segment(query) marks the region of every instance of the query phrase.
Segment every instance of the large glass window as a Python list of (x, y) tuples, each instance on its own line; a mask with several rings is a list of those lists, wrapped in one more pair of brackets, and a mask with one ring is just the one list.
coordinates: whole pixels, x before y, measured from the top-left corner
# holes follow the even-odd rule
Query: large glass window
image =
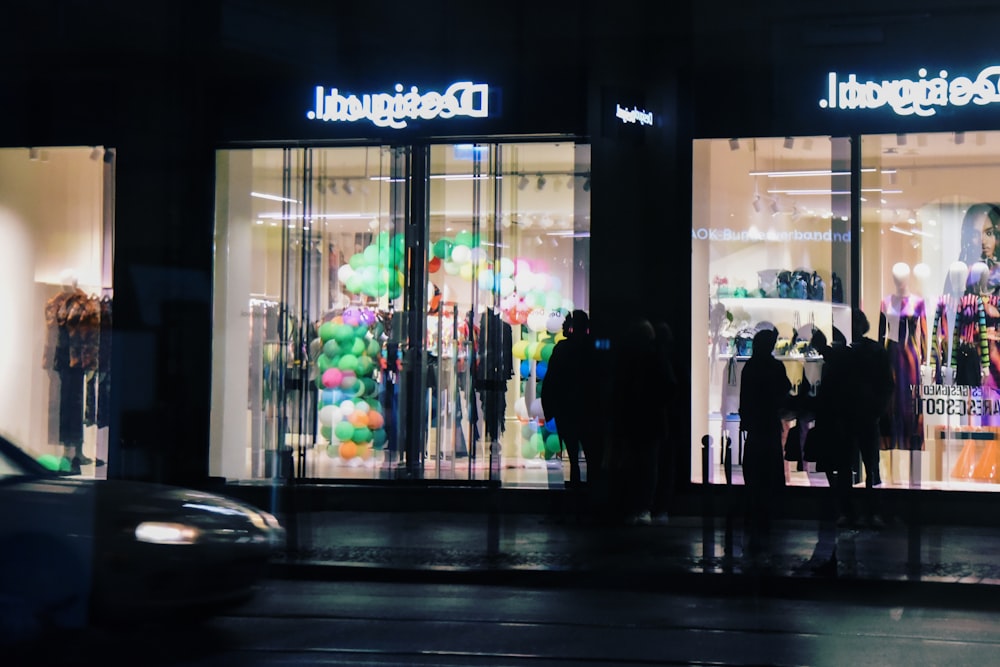
[[(693, 153), (692, 377), (707, 379), (692, 386), (692, 481), (709, 483), (742, 482), (741, 466), (743, 438), (738, 415), (741, 371), (751, 352), (752, 335), (764, 325), (776, 328), (780, 337), (774, 353), (783, 361), (794, 395), (814, 390), (822, 362), (807, 346), (813, 328), (819, 328), (831, 339), (835, 328), (850, 338), (850, 186), (850, 149), (848, 140), (822, 137), (696, 140)], [(801, 430), (794, 412), (785, 420), (786, 482), (795, 485), (826, 484), (823, 475), (810, 474), (809, 467), (797, 459)]]
[(0, 283), (5, 284), (0, 303), (7, 325), (0, 351), (0, 373), (6, 380), (0, 402), (0, 429), (39, 458), (48, 467), (89, 477), (106, 477), (108, 426), (109, 422), (112, 280), (114, 151), (100, 147), (0, 148)]
[(569, 309), (588, 307), (589, 227), (589, 152), (586, 146), (564, 143), (221, 150), (218, 160), (216, 300), (211, 458), (211, 472), (236, 480), (293, 475), (320, 478), (391, 478), (404, 473), (438, 478), (495, 479), (510, 485), (562, 485), (565, 468), (553, 427), (544, 423), (537, 397), (546, 362)]
[(996, 184), (1000, 175), (1000, 132), (948, 133), (875, 135), (862, 137), (861, 301), (872, 322), (881, 321), (878, 334), (888, 350), (895, 370), (896, 392), (888, 414), (882, 420), (881, 480), (885, 486), (985, 490), (995, 490), (1000, 459), (1000, 395), (996, 392), (1000, 376), (1000, 269), (997, 265), (1000, 212)]

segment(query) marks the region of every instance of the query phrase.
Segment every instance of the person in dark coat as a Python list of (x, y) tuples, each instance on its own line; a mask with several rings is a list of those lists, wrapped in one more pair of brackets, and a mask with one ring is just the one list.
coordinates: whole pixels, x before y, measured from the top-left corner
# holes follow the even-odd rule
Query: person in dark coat
[(876, 527), (883, 525), (872, 488), (881, 484), (879, 472), (880, 446), (880, 419), (888, 412), (894, 388), (894, 381), (891, 363), (885, 348), (874, 340), (864, 336), (870, 331), (869, 321), (863, 311), (856, 308), (853, 312), (853, 341), (850, 347), (851, 366), (854, 374), (851, 409), (848, 413), (856, 448), (864, 468), (865, 486), (865, 518)]
[(772, 329), (763, 329), (754, 335), (752, 356), (746, 363), (741, 375), (739, 415), (741, 419), (741, 428), (747, 432), (743, 463), (743, 473), (747, 496), (747, 550), (750, 556), (758, 556), (764, 552), (769, 535), (773, 503), (785, 485), (782, 443), (782, 411), (787, 402), (791, 386), (782, 363), (772, 356), (778, 333)]
[(823, 358), (823, 366), (815, 403), (815, 433), (811, 434), (811, 442), (815, 447), (816, 471), (825, 473), (832, 494), (835, 516), (854, 517), (849, 495), (853, 484), (853, 462), (856, 457), (854, 438), (848, 419), (853, 404), (854, 378), (850, 349), (842, 337), (839, 341), (835, 335), (834, 345), (828, 345), (825, 335), (817, 329), (811, 340), (811, 345)]
[(591, 371), (593, 344), (589, 329), (589, 317), (585, 311), (577, 309), (567, 316), (563, 325), (564, 339), (556, 344), (549, 359), (546, 373), (541, 388), (542, 407), (546, 421), (554, 419), (558, 437), (569, 459), (570, 469), (570, 483), (576, 486), (582, 483), (582, 476), (579, 455), (582, 448), (587, 466), (587, 480), (589, 485), (600, 474), (601, 456), (596, 448), (600, 440), (591, 436), (594, 431), (593, 392), (586, 375)]

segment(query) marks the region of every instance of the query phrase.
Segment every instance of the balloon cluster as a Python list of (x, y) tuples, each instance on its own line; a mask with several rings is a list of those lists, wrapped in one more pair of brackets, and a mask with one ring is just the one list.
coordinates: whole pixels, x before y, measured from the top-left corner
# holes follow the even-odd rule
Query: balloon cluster
[(522, 339), (513, 344), (512, 353), (514, 358), (520, 360), (519, 369), (522, 380), (530, 375), (531, 361), (535, 361), (535, 376), (538, 381), (544, 380), (547, 370), (547, 365), (556, 343), (563, 338), (561, 331), (562, 318), (559, 322), (558, 334), (552, 335), (544, 335), (534, 342)]
[(351, 256), (348, 261), (338, 269), (338, 278), (348, 292), (378, 298), (386, 295), (390, 299), (397, 299), (402, 293), (404, 282), (405, 243), (403, 235), (390, 236), (387, 231), (381, 231), (364, 250)]
[[(452, 237), (441, 237), (429, 249), (428, 270), (431, 275), (440, 271), (470, 281), (475, 279), (480, 290), (497, 292), (501, 298), (501, 318), (511, 325), (526, 325), (533, 331), (553, 330), (547, 326), (552, 313), (573, 311), (573, 302), (562, 297), (560, 279), (543, 271), (536, 271), (528, 260), (503, 257), (494, 263), (489, 260), (476, 235), (467, 230), (461, 230)], [(404, 284), (405, 241), (402, 235), (392, 235), (382, 230), (364, 251), (355, 254), (338, 269), (338, 278), (347, 291), (354, 294), (395, 299), (401, 295)]]
[[(521, 424), (521, 457), (532, 459), (541, 456), (548, 460), (556, 456), (561, 450), (561, 445), (556, 429), (555, 420), (545, 421), (541, 400), (537, 397), (529, 405), (523, 395), (515, 402), (514, 411)], [(543, 381), (547, 371), (547, 365), (556, 343), (563, 338), (561, 331), (562, 318), (558, 318), (558, 333), (542, 334), (535, 342), (523, 339), (514, 343), (512, 351), (514, 358), (520, 360), (519, 369), (522, 381), (530, 375), (532, 362), (534, 362), (536, 380)]]
[(342, 314), (322, 324), (318, 331), (322, 349), (316, 360), (318, 372), (320, 433), (328, 443), (327, 454), (333, 458), (369, 460), (374, 450), (382, 447), (386, 441), (385, 420), (377, 394), (378, 389), (374, 374), (379, 366), (380, 344), (370, 331), (376, 320), (375, 313), (368, 308), (351, 307), (344, 310)]

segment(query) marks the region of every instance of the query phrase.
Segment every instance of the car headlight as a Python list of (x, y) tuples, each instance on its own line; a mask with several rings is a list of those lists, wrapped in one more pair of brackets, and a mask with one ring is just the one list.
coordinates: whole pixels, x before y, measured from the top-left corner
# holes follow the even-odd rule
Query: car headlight
[(137, 541), (154, 544), (190, 545), (195, 543), (201, 535), (201, 530), (196, 527), (181, 523), (148, 521), (140, 523), (136, 528), (134, 532)]

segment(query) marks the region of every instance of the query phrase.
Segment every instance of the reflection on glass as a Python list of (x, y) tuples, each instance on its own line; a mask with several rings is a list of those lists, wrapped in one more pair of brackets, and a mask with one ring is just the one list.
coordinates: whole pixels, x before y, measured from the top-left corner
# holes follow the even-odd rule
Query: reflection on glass
[[(418, 186), (409, 175), (408, 148), (263, 149), (220, 152), (217, 234), (216, 279), (217, 304), (212, 437), (213, 473), (229, 477), (395, 477), (406, 450), (400, 434), (423, 440), (422, 475), (444, 478), (501, 479), (505, 483), (546, 484), (563, 476), (557, 437), (543, 422), (536, 392), (564, 314), (574, 307), (586, 308), (589, 235), (589, 150), (575, 144), (432, 145), (425, 212), (410, 210), (406, 197)], [(421, 374), (418, 414), (406, 414), (405, 376), (409, 371)], [(406, 299), (413, 280), (426, 285), (426, 303), (415, 306)], [(426, 323), (424, 340), (409, 341), (411, 317)], [(421, 361), (417, 369), (403, 363), (403, 352)], [(425, 242), (412, 225), (426, 220)]]

